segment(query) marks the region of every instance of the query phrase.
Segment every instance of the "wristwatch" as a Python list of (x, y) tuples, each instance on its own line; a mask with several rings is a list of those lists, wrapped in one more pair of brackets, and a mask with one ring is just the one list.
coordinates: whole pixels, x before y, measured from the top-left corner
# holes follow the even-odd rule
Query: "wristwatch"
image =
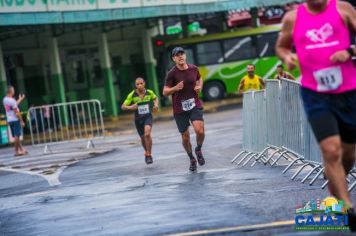
[(350, 55), (351, 57), (356, 56), (356, 55), (354, 50), (355, 49), (350, 46), (347, 50), (347, 51)]

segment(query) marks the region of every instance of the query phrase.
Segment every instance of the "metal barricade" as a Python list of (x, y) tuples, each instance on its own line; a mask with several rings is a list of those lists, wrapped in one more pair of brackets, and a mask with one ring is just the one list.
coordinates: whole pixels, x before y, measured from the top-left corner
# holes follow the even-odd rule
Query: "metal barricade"
[[(309, 185), (312, 185), (323, 172), (324, 169), (322, 165), (322, 156), (320, 150), (319, 145), (314, 135), (310, 126), (307, 121), (304, 123), (306, 123), (304, 128), (305, 134), (305, 148), (306, 152), (305, 161), (313, 166), (311, 171), (305, 176), (301, 182), (303, 183), (315, 172), (317, 173), (316, 174), (312, 180), (310, 181)], [(308, 120), (306, 118), (305, 116), (305, 120)]]
[(256, 137), (256, 142), (254, 146), (254, 150), (259, 153), (262, 152), (266, 145), (267, 141), (267, 128), (266, 124), (267, 122), (266, 101), (265, 90), (260, 90), (262, 91), (257, 91), (256, 90), (254, 99), (255, 103), (254, 105), (255, 109), (255, 112), (253, 116), (254, 118), (254, 122), (255, 132), (254, 137)]
[(29, 126), (32, 145), (40, 145), (44, 146), (44, 153), (52, 152), (50, 147), (55, 144), (66, 142), (71, 142), (86, 141), (86, 148), (94, 147), (93, 139), (104, 138), (104, 125), (100, 100), (86, 100), (74, 102), (62, 103), (32, 107), (28, 110), (29, 116)]
[(243, 146), (243, 150), (239, 153), (233, 158), (232, 163), (236, 161), (240, 156), (241, 160), (237, 163), (239, 164), (246, 158), (247, 158), (254, 153), (253, 148), (253, 140), (254, 138), (252, 134), (253, 134), (253, 122), (252, 122), (254, 111), (254, 92), (252, 91), (250, 92), (245, 92), (243, 98)]
[(267, 138), (268, 144), (272, 145), (277, 147), (282, 146), (282, 122), (281, 115), (282, 117), (281, 106), (281, 85), (279, 80), (270, 80), (265, 82), (266, 84), (266, 102), (267, 122), (267, 126), (269, 129), (267, 134)]
[[(238, 154), (231, 162), (235, 162), (237, 158), (242, 157), (237, 164), (243, 163), (244, 167), (251, 159), (255, 159), (253, 165), (260, 161), (264, 164), (268, 163), (273, 167), (282, 158), (291, 161), (283, 171), (284, 174), (296, 164), (300, 165), (291, 178), (294, 180), (307, 167), (310, 169), (301, 181), (303, 183), (310, 177), (315, 174), (309, 184), (312, 185), (320, 176), (324, 172), (321, 151), (306, 117), (304, 110), (300, 92), (301, 88), (299, 82), (283, 79), (279, 81), (270, 80), (266, 81), (266, 91), (250, 92), (244, 93), (243, 102), (243, 151)], [(349, 191), (356, 187), (356, 181), (352, 182), (349, 178), (347, 180), (350, 184)], [(356, 179), (356, 164), (354, 168), (348, 177)], [(325, 181), (321, 188), (323, 188), (329, 183)]]
[(240, 157), (241, 157), (240, 161), (236, 164), (240, 165), (242, 162), (244, 167), (253, 157), (256, 161), (259, 153), (264, 149), (267, 138), (267, 127), (265, 126), (266, 114), (266, 102), (265, 91), (263, 90), (261, 91), (250, 91), (244, 93), (243, 102), (243, 123), (244, 127), (243, 132), (243, 151), (238, 154), (233, 158), (232, 163), (236, 161)]
[(267, 139), (267, 135), (266, 118), (267, 114), (266, 109), (266, 103), (265, 90), (260, 91), (254, 91), (253, 94), (252, 104), (249, 104), (252, 108), (253, 113), (249, 115), (249, 119), (246, 123), (251, 122), (252, 124), (251, 130), (250, 137), (252, 137), (252, 153), (243, 164), (243, 166), (247, 165), (253, 158), (255, 161), (254, 163), (261, 159), (260, 153), (264, 150)]
[(282, 142), (283, 146), (295, 152), (299, 155), (305, 156), (305, 152), (303, 142), (303, 125), (305, 121), (302, 114), (304, 112), (300, 95), (300, 85), (297, 83), (292, 81), (282, 80), (281, 83), (282, 87), (281, 91), (282, 109), (282, 123), (283, 131)]
[(278, 153), (282, 150), (278, 147), (281, 146), (281, 143), (282, 132), (281, 127), (281, 104), (280, 97), (281, 89), (279, 80), (265, 80), (266, 88), (265, 96), (266, 98), (265, 105), (265, 109), (266, 115), (263, 126), (266, 128), (265, 133), (266, 137), (266, 141), (264, 144), (264, 148), (258, 156), (256, 161), (252, 165), (256, 164), (258, 160), (262, 158), (264, 159), (263, 163), (266, 164), (272, 162), (272, 164), (275, 160), (271, 159)]

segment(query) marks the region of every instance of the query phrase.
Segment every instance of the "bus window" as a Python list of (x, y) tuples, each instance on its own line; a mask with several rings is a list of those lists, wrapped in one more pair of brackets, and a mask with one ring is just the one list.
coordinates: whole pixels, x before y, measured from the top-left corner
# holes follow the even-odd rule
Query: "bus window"
[(187, 63), (190, 64), (195, 64), (193, 52), (193, 50), (191, 49), (184, 48), (186, 55), (187, 59)]
[(270, 34), (266, 34), (258, 35), (257, 37), (258, 53), (259, 57), (264, 57), (275, 56), (275, 47), (278, 36), (278, 33), (268, 33)]
[(248, 59), (257, 57), (256, 56), (256, 48), (254, 47), (252, 37), (249, 36), (247, 37), (230, 39), (226, 40), (225, 39), (223, 43), (224, 47), (224, 56), (226, 61), (234, 61)]
[(220, 44), (221, 43), (217, 41), (215, 42), (201, 43), (196, 45), (197, 56), (199, 65), (202, 65), (215, 64), (223, 62), (223, 56)]

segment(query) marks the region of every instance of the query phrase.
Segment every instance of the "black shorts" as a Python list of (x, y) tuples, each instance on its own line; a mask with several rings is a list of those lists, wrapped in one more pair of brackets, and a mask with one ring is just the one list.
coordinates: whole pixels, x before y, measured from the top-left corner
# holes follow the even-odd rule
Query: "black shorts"
[(137, 118), (139, 119), (135, 119), (135, 124), (137, 131), (139, 135), (139, 136), (143, 136), (145, 132), (144, 130), (146, 125), (151, 126), (152, 126), (153, 120), (152, 115), (148, 115), (148, 116)]
[(175, 120), (179, 131), (180, 133), (184, 133), (188, 128), (190, 125), (190, 121), (192, 121), (199, 120), (204, 121), (203, 116), (203, 109), (201, 108), (194, 108), (190, 111), (187, 111), (177, 114), (174, 115)]
[(20, 121), (14, 121), (7, 123), (9, 124), (12, 136), (13, 137), (20, 137), (22, 134), (22, 129)]
[(308, 89), (302, 88), (301, 93), (306, 113), (310, 124), (317, 140), (320, 142), (326, 138), (335, 135), (340, 135), (342, 142), (352, 144), (356, 143), (356, 90), (354, 90), (339, 94), (322, 94)]

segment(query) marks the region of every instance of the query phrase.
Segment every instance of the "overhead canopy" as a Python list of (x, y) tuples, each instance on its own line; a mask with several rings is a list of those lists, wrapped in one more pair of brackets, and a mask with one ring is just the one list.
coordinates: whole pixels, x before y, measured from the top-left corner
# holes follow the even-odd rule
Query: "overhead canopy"
[(244, 9), (248, 8), (288, 4), (296, 0), (0, 0), (0, 26), (30, 25), (47, 24), (79, 23), (105, 21), (139, 19), (177, 15), (182, 15), (233, 10), (234, 9)]

